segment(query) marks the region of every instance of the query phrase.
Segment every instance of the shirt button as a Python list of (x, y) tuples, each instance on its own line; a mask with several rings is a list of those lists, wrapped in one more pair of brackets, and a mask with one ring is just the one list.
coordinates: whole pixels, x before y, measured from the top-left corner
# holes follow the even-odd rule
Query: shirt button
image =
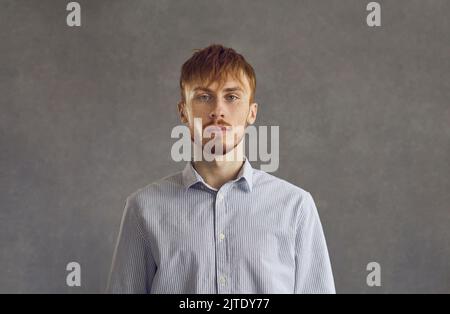
[(223, 199), (223, 195), (219, 193), (217, 195), (217, 199), (220, 203)]
[(225, 280), (226, 281), (224, 276), (220, 276), (219, 279), (219, 281), (221, 284), (225, 284)]
[(225, 238), (225, 235), (222, 233), (219, 234), (219, 239), (222, 240)]

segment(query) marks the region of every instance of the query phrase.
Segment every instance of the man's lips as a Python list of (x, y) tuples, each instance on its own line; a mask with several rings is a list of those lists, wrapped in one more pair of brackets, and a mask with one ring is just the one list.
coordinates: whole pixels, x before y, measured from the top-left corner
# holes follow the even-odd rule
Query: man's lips
[(210, 125), (205, 128), (206, 129), (208, 129), (210, 131), (215, 130), (219, 130), (223, 132), (229, 131), (231, 128), (230, 126), (218, 125)]

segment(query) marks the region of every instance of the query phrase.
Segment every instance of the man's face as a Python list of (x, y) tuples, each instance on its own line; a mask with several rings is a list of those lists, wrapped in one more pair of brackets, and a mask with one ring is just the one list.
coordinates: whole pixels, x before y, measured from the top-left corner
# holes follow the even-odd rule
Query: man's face
[[(249, 124), (253, 124), (256, 118), (257, 108), (257, 103), (250, 103), (250, 88), (248, 80), (244, 75), (241, 82), (228, 75), (226, 82), (223, 86), (219, 86), (218, 82), (213, 82), (208, 86), (204, 86), (199, 83), (186, 84), (185, 89), (186, 103), (180, 102), (178, 106), (182, 122), (187, 124), (190, 130), (192, 141), (194, 137), (194, 118), (201, 118), (201, 130), (196, 130), (197, 134), (203, 135), (202, 140), (202, 147), (213, 138), (219, 135), (223, 145), (223, 153), (227, 153), (239, 144), (245, 133), (245, 127)], [(210, 137), (204, 135), (205, 131)]]

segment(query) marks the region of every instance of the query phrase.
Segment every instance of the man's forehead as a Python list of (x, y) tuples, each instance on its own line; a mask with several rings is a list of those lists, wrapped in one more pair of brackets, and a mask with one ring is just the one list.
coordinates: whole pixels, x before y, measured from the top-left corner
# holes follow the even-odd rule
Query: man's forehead
[(194, 82), (186, 85), (187, 88), (193, 91), (202, 90), (213, 90), (211, 91), (220, 90), (240, 90), (243, 92), (249, 92), (249, 84), (247, 78), (244, 76), (239, 80), (233, 77), (228, 77), (226, 81), (220, 86), (220, 81), (213, 81), (208, 83), (206, 82)]

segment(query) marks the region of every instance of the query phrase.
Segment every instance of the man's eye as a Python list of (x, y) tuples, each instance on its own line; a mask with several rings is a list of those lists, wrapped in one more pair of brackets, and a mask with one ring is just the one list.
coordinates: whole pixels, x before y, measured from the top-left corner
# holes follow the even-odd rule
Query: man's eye
[(205, 94), (197, 96), (197, 99), (203, 102), (208, 102), (211, 98), (211, 96), (207, 94)]
[(230, 95), (226, 96), (226, 99), (229, 101), (235, 101), (239, 99), (239, 97), (235, 95)]

